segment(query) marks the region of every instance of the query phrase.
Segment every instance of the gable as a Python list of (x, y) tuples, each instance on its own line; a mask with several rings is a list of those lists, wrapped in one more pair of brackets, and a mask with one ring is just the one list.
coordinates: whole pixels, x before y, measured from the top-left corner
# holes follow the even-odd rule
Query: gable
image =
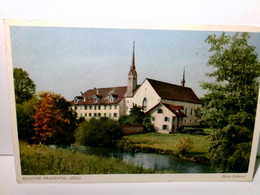
[(182, 108), (182, 106), (177, 106), (163, 103), (159, 103), (156, 105), (145, 113), (145, 114), (157, 112), (158, 109), (166, 109), (176, 116), (179, 117), (188, 117), (178, 108)]

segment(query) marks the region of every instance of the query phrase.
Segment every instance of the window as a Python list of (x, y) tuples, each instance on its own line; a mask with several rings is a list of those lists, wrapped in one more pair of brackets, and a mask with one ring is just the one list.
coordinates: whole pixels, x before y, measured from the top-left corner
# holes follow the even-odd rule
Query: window
[(172, 120), (173, 124), (175, 121), (175, 117), (173, 117)]
[(84, 109), (87, 110), (87, 106), (85, 104)]
[(98, 113), (98, 117), (101, 117), (101, 113)]
[(185, 115), (187, 115), (187, 108), (185, 108)]
[(98, 114), (94, 113), (94, 117), (98, 116), (96, 115)]
[(96, 110), (96, 106), (94, 106), (94, 110)]
[(190, 116), (191, 114), (192, 116), (193, 109), (191, 108)]
[(169, 121), (169, 119), (170, 118), (166, 117), (164, 119), (165, 122)]
[(109, 107), (110, 111), (112, 109), (112, 105), (110, 105)]
[(115, 105), (114, 107), (115, 111), (117, 109), (117, 105)]
[(98, 110), (102, 109), (101, 108), (100, 104), (98, 107)]
[(87, 113), (85, 113), (85, 116), (87, 116)]
[(104, 117), (106, 117), (106, 113), (104, 113)]
[(106, 105), (104, 105), (104, 110), (106, 110)]
[(117, 117), (117, 113), (114, 113), (114, 117)]
[(162, 128), (163, 130), (167, 130), (168, 128), (168, 126), (167, 125), (163, 125)]
[(94, 96), (94, 101), (95, 103), (99, 101), (98, 100), (97, 96)]
[(92, 106), (89, 106), (89, 110), (92, 110)]
[(74, 106), (74, 109), (77, 110), (77, 106)]
[(163, 113), (163, 110), (162, 109), (158, 109), (157, 112), (158, 113)]
[(111, 117), (111, 113), (109, 113), (109, 117)]
[(143, 99), (142, 108), (145, 112), (147, 109), (147, 101), (146, 97)]
[(93, 116), (92, 115), (92, 113), (89, 113), (89, 117)]
[(155, 117), (151, 117), (151, 120), (154, 121), (155, 121)]

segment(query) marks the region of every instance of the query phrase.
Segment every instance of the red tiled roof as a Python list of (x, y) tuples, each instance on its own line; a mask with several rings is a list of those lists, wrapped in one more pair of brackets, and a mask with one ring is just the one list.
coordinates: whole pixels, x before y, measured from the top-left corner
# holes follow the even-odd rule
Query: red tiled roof
[(148, 81), (152, 86), (160, 97), (163, 99), (171, 100), (176, 101), (181, 101), (199, 104), (201, 104), (201, 102), (191, 88), (181, 86), (168, 83), (155, 80), (147, 78)]
[[(180, 110), (184, 107), (182, 106), (176, 106), (168, 104), (162, 103), (165, 107), (166, 107), (177, 116), (180, 117), (188, 117)], [(182, 108), (180, 109), (175, 109), (177, 108)]]
[[(123, 87), (119, 87), (105, 88), (101, 88), (88, 90), (82, 94), (82, 100), (77, 103), (76, 104), (74, 99), (71, 104), (76, 105), (102, 105), (117, 104), (124, 98), (127, 91), (127, 87), (125, 86)], [(110, 101), (109, 96), (112, 95), (117, 98), (114, 101)], [(94, 101), (94, 97), (95, 95), (99, 98), (101, 98), (96, 102)]]

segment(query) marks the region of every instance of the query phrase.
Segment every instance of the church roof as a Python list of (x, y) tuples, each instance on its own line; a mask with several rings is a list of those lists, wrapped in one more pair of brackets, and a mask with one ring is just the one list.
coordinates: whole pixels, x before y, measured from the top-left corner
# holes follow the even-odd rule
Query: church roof
[[(101, 105), (118, 104), (125, 96), (127, 89), (127, 88), (125, 85), (124, 87), (120, 87), (104, 88), (92, 89), (88, 90), (82, 94), (82, 100), (77, 103), (76, 103), (74, 99), (72, 102), (73, 105)], [(95, 102), (95, 96), (100, 98)], [(112, 102), (110, 98), (111, 94), (113, 98), (113, 100)]]
[(185, 87), (168, 83), (151, 79), (147, 78), (148, 81), (152, 86), (158, 95), (163, 99), (171, 100), (176, 101), (181, 101), (199, 104), (201, 104), (201, 102), (191, 88), (187, 87)]

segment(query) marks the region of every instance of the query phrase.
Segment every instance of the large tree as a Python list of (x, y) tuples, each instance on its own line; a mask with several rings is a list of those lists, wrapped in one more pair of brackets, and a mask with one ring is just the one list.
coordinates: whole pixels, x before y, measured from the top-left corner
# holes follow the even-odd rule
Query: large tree
[(39, 94), (40, 100), (33, 117), (34, 119), (35, 141), (38, 143), (57, 144), (61, 144), (65, 145), (74, 142), (74, 138), (73, 133), (76, 128), (77, 124), (76, 114), (71, 108), (70, 102), (67, 102), (65, 98), (59, 95), (52, 92), (43, 92)]
[(26, 101), (21, 104), (16, 104), (17, 121), (18, 127), (18, 136), (20, 140), (24, 140), (30, 143), (34, 142), (32, 138), (35, 136), (34, 131), (33, 122), (34, 124), (33, 116), (35, 112), (35, 110), (39, 102), (39, 100), (37, 96), (33, 96), (30, 100)]
[(14, 68), (13, 73), (14, 79), (14, 83), (16, 102), (18, 103), (22, 103), (31, 99), (33, 95), (35, 92), (35, 85), (34, 83), (29, 76), (29, 74), (21, 68)]
[(208, 91), (204, 98), (204, 106), (202, 110), (202, 119), (204, 123), (216, 129), (215, 130), (211, 137), (212, 143), (210, 150), (212, 152), (211, 161), (214, 166), (218, 166), (224, 171), (246, 172), (248, 169), (248, 165), (251, 148), (251, 144), (254, 126), (254, 124), (258, 91), (258, 84), (257, 79), (260, 75), (260, 66), (254, 46), (247, 44), (250, 37), (249, 33), (237, 33), (233, 36), (223, 33), (218, 38), (215, 34), (209, 35), (206, 41), (211, 46), (209, 51), (213, 54), (209, 57), (208, 65), (214, 67), (214, 71), (206, 75), (215, 79), (214, 82), (203, 82), (202, 87)]

